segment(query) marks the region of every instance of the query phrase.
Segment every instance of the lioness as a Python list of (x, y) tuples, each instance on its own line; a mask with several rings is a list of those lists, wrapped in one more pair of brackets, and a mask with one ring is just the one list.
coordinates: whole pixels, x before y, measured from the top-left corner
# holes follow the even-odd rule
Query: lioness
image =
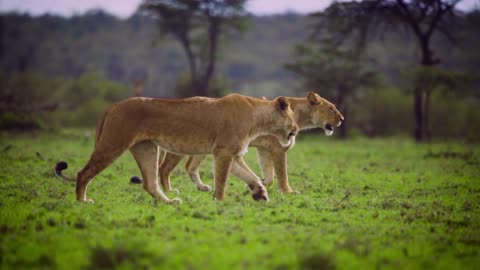
[[(90, 159), (83, 169), (78, 172), (76, 180), (76, 200), (94, 202), (87, 199), (86, 192), (88, 184), (92, 178), (103, 170), (128, 148), (139, 165), (144, 181), (143, 186), (150, 195), (157, 199), (161, 199), (168, 203), (181, 202), (178, 198), (171, 200), (161, 190), (158, 183), (158, 167), (161, 150), (182, 155), (213, 154), (215, 167), (214, 176), (215, 188), (214, 197), (218, 200), (224, 199), (226, 188), (226, 182), (232, 163), (244, 165), (242, 157), (251, 141), (258, 136), (268, 134), (275, 136), (283, 145), (290, 145), (294, 140), (298, 127), (295, 123), (290, 105), (283, 96), (272, 101), (268, 101), (236, 94), (233, 94), (217, 99), (202, 98), (173, 100), (146, 98), (130, 98), (113, 105), (106, 111), (97, 126), (96, 143)], [(247, 181), (255, 199), (268, 199), (268, 193), (260, 181)], [(55, 170), (58, 175), (66, 179), (71, 179), (60, 173), (66, 167), (66, 163), (58, 163)]]
[[(301, 130), (320, 127), (324, 129), (326, 135), (329, 136), (333, 134), (334, 127), (340, 126), (344, 118), (334, 105), (314, 92), (308, 92), (305, 98), (285, 98), (290, 103), (295, 116), (295, 119)], [(258, 137), (251, 142), (249, 146), (256, 147), (258, 159), (264, 179), (264, 185), (272, 185), (275, 174), (277, 176), (280, 189), (284, 192), (289, 193), (294, 192), (290, 186), (288, 181), (287, 166), (287, 151), (293, 147), (293, 143), (288, 146), (282, 145), (276, 137), (268, 135)], [(170, 182), (170, 174), (183, 157), (172, 153), (167, 153), (159, 168), (159, 172), (162, 186), (165, 191), (172, 190)], [(193, 155), (189, 157), (185, 167), (191, 179), (200, 191), (210, 191), (211, 187), (203, 183), (199, 175), (199, 165), (206, 155)], [(241, 167), (231, 171), (234, 175), (246, 181), (251, 181), (258, 178), (248, 167), (244, 169)]]

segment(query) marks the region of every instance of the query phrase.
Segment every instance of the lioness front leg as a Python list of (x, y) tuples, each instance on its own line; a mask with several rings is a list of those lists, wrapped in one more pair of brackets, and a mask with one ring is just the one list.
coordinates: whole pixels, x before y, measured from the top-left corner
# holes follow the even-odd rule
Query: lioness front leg
[(264, 178), (263, 183), (265, 186), (269, 186), (273, 184), (274, 180), (274, 165), (271, 152), (267, 149), (262, 147), (257, 147), (257, 157), (263, 177)]
[(215, 173), (214, 178), (214, 198), (217, 200), (223, 200), (225, 196), (226, 190), (226, 183), (230, 169), (231, 169), (233, 161), (233, 155), (224, 151), (215, 151), (214, 154), (214, 169)]
[(143, 184), (144, 188), (153, 198), (162, 200), (167, 203), (181, 203), (181, 200), (179, 198), (169, 199), (163, 192), (160, 188), (158, 181), (158, 165), (161, 152), (160, 148), (150, 141), (144, 141), (139, 143), (138, 143), (131, 147), (130, 150), (138, 165), (141, 171), (143, 179)]
[(232, 167), (232, 174), (239, 178), (247, 184), (252, 191), (252, 196), (254, 200), (264, 200), (269, 201), (268, 193), (266, 189), (259, 178), (248, 166), (244, 161), (242, 157), (237, 157)]
[(287, 152), (282, 149), (272, 153), (271, 158), (272, 156), (274, 167), (276, 177), (277, 176), (279, 188), (280, 188), (282, 192), (287, 193), (297, 193), (299, 192), (293, 190), (289, 185), (287, 169)]
[(186, 164), (185, 163), (185, 167), (192, 181), (197, 187), (198, 190), (203, 191), (211, 191), (212, 189), (210, 186), (203, 183), (200, 177), (199, 172), (200, 163), (203, 161), (206, 156), (207, 155), (193, 155), (191, 156), (190, 156)]

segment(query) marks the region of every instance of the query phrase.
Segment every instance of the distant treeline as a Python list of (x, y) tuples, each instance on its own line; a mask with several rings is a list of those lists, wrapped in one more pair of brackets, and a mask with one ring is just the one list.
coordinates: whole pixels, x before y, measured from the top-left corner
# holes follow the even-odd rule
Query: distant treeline
[[(160, 38), (154, 20), (137, 13), (124, 21), (100, 10), (93, 10), (83, 15), (66, 18), (50, 15), (34, 17), (26, 14), (1, 14), (0, 19), (1, 34), (0, 51), (0, 68), (3, 73), (26, 72), (35, 72), (55, 78), (62, 77), (77, 77), (85, 73), (94, 71), (103, 73), (107, 78), (130, 86), (136, 79), (146, 79), (145, 94), (151, 96), (171, 97), (178, 77), (186, 73), (187, 67), (186, 59), (179, 45), (169, 38)], [(223, 43), (217, 75), (223, 76), (229, 81), (230, 91), (269, 96), (294, 93), (294, 85), (298, 79), (285, 69), (284, 65), (292, 61), (294, 45), (305, 40), (311, 20), (306, 16), (294, 14), (268, 16), (253, 16), (248, 19), (248, 27), (246, 31)], [(373, 65), (386, 78), (397, 85), (401, 84), (401, 73), (410, 66), (414, 66), (418, 52), (412, 37), (390, 33), (377, 38), (376, 42), (368, 47), (368, 54), (371, 60), (367, 65)], [(449, 45), (441, 39), (436, 40), (435, 48), (440, 48), (438, 54), (443, 66), (461, 70), (480, 71), (480, 52), (477, 48), (480, 44), (480, 16), (476, 13), (471, 16), (469, 23), (457, 45)]]
[[(119, 98), (133, 95), (134, 81), (145, 80), (143, 95), (157, 97), (175, 97), (175, 86), (187, 72), (187, 61), (182, 49), (169, 37), (160, 37), (155, 21), (141, 14), (136, 14), (127, 19), (120, 19), (100, 10), (93, 10), (82, 15), (68, 18), (50, 15), (36, 16), (25, 14), (8, 13), (0, 15), (0, 79), (2, 83), (0, 91), (2, 120), (0, 126), (5, 125), (5, 111), (10, 110), (9, 119), (14, 117), (8, 103), (9, 99), (16, 100), (21, 112), (48, 109), (82, 110), (78, 117), (61, 111), (55, 123), (65, 124), (90, 125), (96, 121), (96, 114), (111, 102)], [(271, 16), (250, 16), (247, 21), (248, 27), (244, 33), (234, 33), (230, 40), (222, 41), (219, 62), (216, 74), (226, 88), (226, 92), (238, 92), (250, 95), (273, 97), (278, 95), (303, 96), (305, 92), (316, 89), (301, 89), (301, 78), (285, 68), (285, 64), (294, 62), (294, 46), (305, 41), (311, 29), (312, 18), (291, 13)], [(411, 93), (412, 83), (408, 81), (408, 73), (418, 66), (418, 50), (412, 36), (391, 32), (373, 37), (374, 41), (369, 43), (365, 65), (377, 73), (383, 82), (377, 89), (365, 89), (356, 100), (349, 101), (349, 128), (352, 134), (380, 135), (411, 134), (412, 124)], [(475, 130), (480, 130), (480, 114), (472, 108), (478, 105), (479, 89), (467, 95), (460, 95), (436, 93), (433, 101), (431, 118), (433, 134), (443, 137), (478, 137)], [(479, 75), (480, 65), (480, 12), (473, 11), (463, 17), (466, 21), (456, 43), (452, 45), (438, 36), (434, 38), (435, 53), (444, 68)], [(100, 95), (100, 101), (94, 99), (95, 92), (103, 87), (108, 87)], [(81, 99), (74, 95), (83, 97), (88, 106), (82, 107)], [(80, 87), (91, 87), (87, 91)], [(39, 91), (35, 85), (42, 85)]]
[[(0, 46), (0, 68), (2, 72), (10, 73), (17, 72), (35, 72), (54, 77), (77, 77), (85, 73), (94, 71), (103, 73), (108, 79), (130, 85), (134, 80), (146, 79), (145, 94), (150, 96), (173, 97), (176, 79), (187, 72), (187, 63), (180, 46), (168, 37), (160, 37), (154, 20), (138, 14), (124, 20), (119, 19), (100, 10), (95, 10), (82, 15), (69, 18), (47, 15), (36, 17), (24, 14), (4, 14), (0, 16), (2, 38)], [(293, 76), (286, 71), (283, 66), (291, 56), (293, 46), (305, 38), (305, 17), (292, 14), (267, 17), (253, 17), (248, 20), (248, 31), (225, 42), (222, 47), (217, 75), (227, 78), (232, 92), (245, 91), (252, 93), (257, 88), (267, 88), (271, 91), (259, 91), (258, 95), (274, 96), (278, 93), (292, 93)]]

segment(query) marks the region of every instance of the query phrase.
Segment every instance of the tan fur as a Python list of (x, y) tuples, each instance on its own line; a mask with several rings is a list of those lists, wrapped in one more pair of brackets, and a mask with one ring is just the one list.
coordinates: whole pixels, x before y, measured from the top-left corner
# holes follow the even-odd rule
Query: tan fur
[[(242, 162), (241, 153), (255, 137), (267, 134), (273, 135), (284, 144), (291, 143), (297, 130), (289, 104), (282, 96), (273, 101), (267, 101), (240, 95), (232, 94), (220, 99), (198, 98), (174, 100), (143, 98), (131, 98), (112, 105), (104, 114), (97, 127), (96, 144), (89, 161), (76, 177), (78, 201), (88, 201), (86, 194), (87, 186), (91, 179), (109, 165), (125, 151), (129, 149), (137, 162), (144, 180), (144, 187), (153, 197), (169, 202), (175, 202), (164, 195), (157, 182), (158, 166), (162, 160), (162, 151), (184, 155), (213, 154), (215, 166), (215, 198), (221, 200), (225, 197), (226, 180), (233, 162)], [(268, 193), (259, 181), (250, 183), (254, 198), (268, 200)]]
[[(277, 176), (280, 189), (284, 192), (289, 193), (294, 192), (289, 183), (287, 169), (287, 152), (293, 145), (286, 147), (282, 146), (274, 136), (266, 135), (257, 138), (251, 142), (249, 146), (257, 148), (257, 156), (264, 179), (264, 185), (272, 185), (275, 174)], [(338, 127), (344, 119), (342, 115), (332, 103), (322, 98), (316, 93), (308, 92), (305, 98), (285, 98), (290, 104), (295, 115), (295, 119), (301, 130), (320, 127), (325, 128), (327, 123), (334, 127)], [(204, 155), (191, 155), (186, 164), (186, 168), (192, 180), (197, 186), (198, 189), (203, 191), (211, 188), (207, 185), (203, 184), (198, 173), (200, 162), (204, 159)], [(161, 181), (163, 188), (167, 191), (171, 189), (169, 176), (174, 167), (178, 164), (182, 157), (176, 156), (168, 152), (164, 161), (168, 166), (160, 166)], [(257, 177), (248, 167), (243, 171), (241, 167), (237, 167), (231, 172), (236, 176), (242, 179), (251, 179)]]

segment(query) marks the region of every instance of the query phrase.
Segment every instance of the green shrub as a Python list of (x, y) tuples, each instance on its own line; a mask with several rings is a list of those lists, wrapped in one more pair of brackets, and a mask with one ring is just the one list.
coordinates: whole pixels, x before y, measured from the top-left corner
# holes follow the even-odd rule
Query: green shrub
[(410, 97), (400, 90), (395, 88), (387, 88), (383, 89), (371, 89), (366, 91), (362, 101), (354, 104), (348, 121), (352, 123), (351, 125), (369, 136), (388, 136), (402, 134), (410, 134), (412, 130), (413, 124), (412, 101)]

